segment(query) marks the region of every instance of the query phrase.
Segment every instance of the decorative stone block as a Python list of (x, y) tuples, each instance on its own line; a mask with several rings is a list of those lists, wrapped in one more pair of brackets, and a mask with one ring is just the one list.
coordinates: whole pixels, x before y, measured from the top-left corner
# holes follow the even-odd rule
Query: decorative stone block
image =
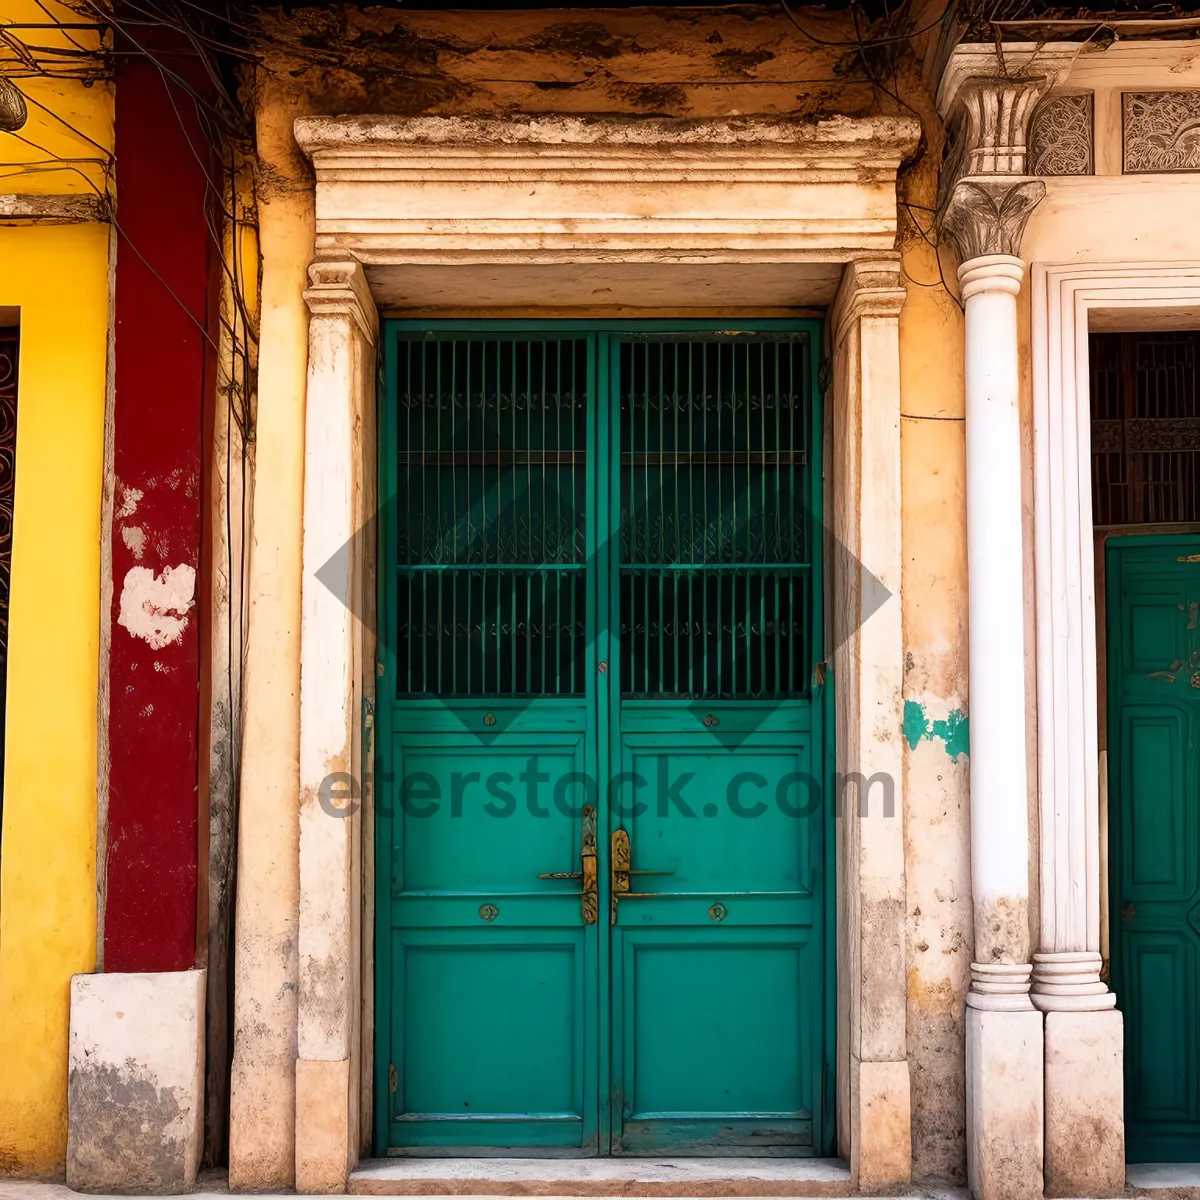
[(204, 1087), (204, 971), (77, 975), (72, 978), (69, 1046), (67, 1184), (73, 1191), (164, 1195), (194, 1188), (201, 1153)]
[(968, 1173), (972, 1200), (1043, 1200), (1044, 1097), (1043, 1092), (1043, 1015), (1036, 1010), (998, 1011), (967, 1007), (966, 1088)]
[(1123, 1111), (1123, 1017), (1118, 1010), (1099, 1011), (1050, 1011), (1045, 1015), (1045, 1187), (1048, 1195), (1063, 1197), (1089, 1197), (1121, 1194), (1125, 1187), (1125, 1145)]
[(1125, 173), (1142, 173), (1200, 171), (1200, 90), (1185, 91), (1131, 92), (1123, 93), (1123, 169)]
[(1029, 132), (1028, 169), (1030, 174), (1040, 176), (1089, 175), (1093, 173), (1093, 95), (1089, 92), (1054, 94), (1042, 101), (1034, 111)]

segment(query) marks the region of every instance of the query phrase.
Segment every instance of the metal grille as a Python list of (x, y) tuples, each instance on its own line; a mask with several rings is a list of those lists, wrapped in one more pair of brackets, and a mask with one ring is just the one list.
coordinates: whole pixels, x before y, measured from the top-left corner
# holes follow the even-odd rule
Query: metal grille
[(630, 339), (621, 345), (621, 539), (620, 620), (623, 694), (627, 697), (778, 698), (806, 694), (809, 680), (810, 538), (807, 504), (810, 413), (807, 342), (802, 337), (738, 335)]
[(400, 506), (398, 558), (398, 686), (400, 695), (523, 696), (583, 694), (586, 621), (586, 481), (588, 341), (400, 337), (398, 365), (398, 499)]
[(1092, 469), (1093, 520), (1099, 526), (1200, 521), (1200, 396), (1196, 385), (1200, 334), (1191, 331), (1142, 334), (1090, 334)]

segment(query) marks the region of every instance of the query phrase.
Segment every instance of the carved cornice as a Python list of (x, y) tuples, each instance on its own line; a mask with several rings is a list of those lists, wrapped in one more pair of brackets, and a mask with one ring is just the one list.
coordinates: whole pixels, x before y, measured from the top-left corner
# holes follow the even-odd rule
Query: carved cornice
[(302, 294), (312, 316), (347, 316), (354, 320), (364, 338), (373, 345), (378, 338), (378, 312), (360, 262), (350, 257), (328, 258), (318, 257), (308, 267), (309, 286)]
[(835, 262), (894, 248), (896, 228), (895, 179), (899, 164), (918, 142), (920, 125), (907, 117), (834, 118), (813, 122), (781, 118), (743, 117), (714, 120), (649, 120), (611, 117), (409, 118), (366, 116), (298, 119), (294, 136), (315, 167), (317, 247), (351, 253), (367, 265), (461, 262), (533, 263), (603, 261)]
[(1017, 254), (1028, 215), (1044, 195), (1044, 185), (1027, 175), (1028, 134), (1033, 111), (1046, 92), (1063, 82), (1080, 50), (1076, 44), (1018, 45), (1001, 47), (966, 44), (958, 46), (951, 56), (938, 91), (938, 107), (947, 125), (947, 146), (939, 187), (939, 224), (956, 239), (962, 261), (984, 254)]
[(1026, 177), (986, 176), (959, 180), (949, 196), (940, 216), (942, 228), (953, 236), (958, 246), (960, 259), (964, 263), (979, 256), (999, 254), (1018, 257), (1025, 226), (1032, 211), (1045, 195), (1045, 184), (1042, 180)]
[(898, 254), (852, 261), (846, 265), (835, 301), (830, 311), (830, 326), (835, 346), (840, 343), (856, 322), (869, 317), (897, 319), (907, 296)]

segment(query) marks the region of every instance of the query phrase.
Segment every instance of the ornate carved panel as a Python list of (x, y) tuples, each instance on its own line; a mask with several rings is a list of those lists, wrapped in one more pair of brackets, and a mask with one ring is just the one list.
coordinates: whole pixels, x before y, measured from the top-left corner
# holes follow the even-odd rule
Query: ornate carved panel
[(1187, 91), (1129, 92), (1123, 94), (1123, 169), (1125, 173), (1200, 171), (1200, 90)]
[(1041, 176), (1089, 175), (1094, 173), (1093, 146), (1093, 96), (1089, 91), (1051, 95), (1039, 105), (1032, 117), (1029, 139), (1029, 174)]

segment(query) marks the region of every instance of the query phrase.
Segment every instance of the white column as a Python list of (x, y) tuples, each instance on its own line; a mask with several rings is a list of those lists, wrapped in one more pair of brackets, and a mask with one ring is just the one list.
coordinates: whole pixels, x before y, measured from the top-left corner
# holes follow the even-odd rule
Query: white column
[(951, 62), (939, 93), (939, 105), (951, 131), (951, 148), (941, 183), (940, 226), (956, 240), (962, 264), (958, 271), (965, 314), (965, 386), (969, 615), (969, 685), (972, 887), (975, 944), (966, 1017), (966, 1106), (969, 1187), (975, 1200), (1039, 1200), (1043, 1196), (1044, 1102), (1044, 1046), (1042, 1018), (1030, 1001), (1029, 844), (1025, 667), (1025, 614), (1017, 299), (1025, 269), (1018, 250), (1028, 215), (1046, 192), (1043, 182), (1024, 176), (1026, 132), (1030, 115), (1050, 81), (1042, 75), (1004, 79), (1004, 64), (978, 75), (960, 54), (959, 70)]
[(975, 943), (967, 1005), (967, 1094), (968, 1172), (972, 1195), (983, 1200), (1041, 1197), (1043, 1188), (1043, 1022), (1029, 999), (1030, 965), (1024, 618), (1017, 318), (1016, 303), (1025, 264), (1011, 253), (992, 253), (969, 258), (958, 270), (965, 310), (966, 449), (969, 605), (969, 688), (972, 878)]
[(966, 462), (969, 602), (969, 693), (972, 873), (975, 949), (968, 1006), (999, 1011), (1030, 1010), (1029, 914), (1024, 615), (1018, 360), (1016, 299), (1025, 267), (1020, 259), (1008, 254), (989, 254), (970, 259), (958, 269), (965, 312)]
[[(969, 1172), (973, 1193), (1003, 1198), (1041, 1193), (1075, 1197), (1115, 1194), (1124, 1188), (1121, 1018), (1099, 976), (1099, 837), (1096, 787), (1094, 615), (1091, 611), (1091, 543), (1089, 482), (1086, 477), (1088, 426), (1086, 403), (1048, 423), (1043, 405), (1035, 415), (1039, 849), (1040, 947), (1029, 966), (1026, 877), (1028, 858), (1025, 719), (1035, 697), (1023, 695), (1024, 663), (1016, 303), (1023, 265), (1018, 256), (1025, 223), (1046, 187), (1025, 175), (1028, 125), (1042, 96), (1066, 79), (1079, 49), (1069, 44), (963, 45), (953, 50), (939, 86), (938, 103), (952, 141), (941, 180), (940, 221), (958, 242), (966, 310), (972, 858), (976, 943), (968, 1015)], [(1024, 1103), (1035, 1106), (1041, 1127), (1027, 1151), (1014, 1156), (1002, 1148), (1028, 1136)], [(1078, 555), (1057, 556), (1051, 550), (1076, 538)], [(1078, 370), (1074, 360), (1048, 366), (1047, 375)], [(1035, 295), (1033, 320), (1044, 319), (1043, 297)]]

